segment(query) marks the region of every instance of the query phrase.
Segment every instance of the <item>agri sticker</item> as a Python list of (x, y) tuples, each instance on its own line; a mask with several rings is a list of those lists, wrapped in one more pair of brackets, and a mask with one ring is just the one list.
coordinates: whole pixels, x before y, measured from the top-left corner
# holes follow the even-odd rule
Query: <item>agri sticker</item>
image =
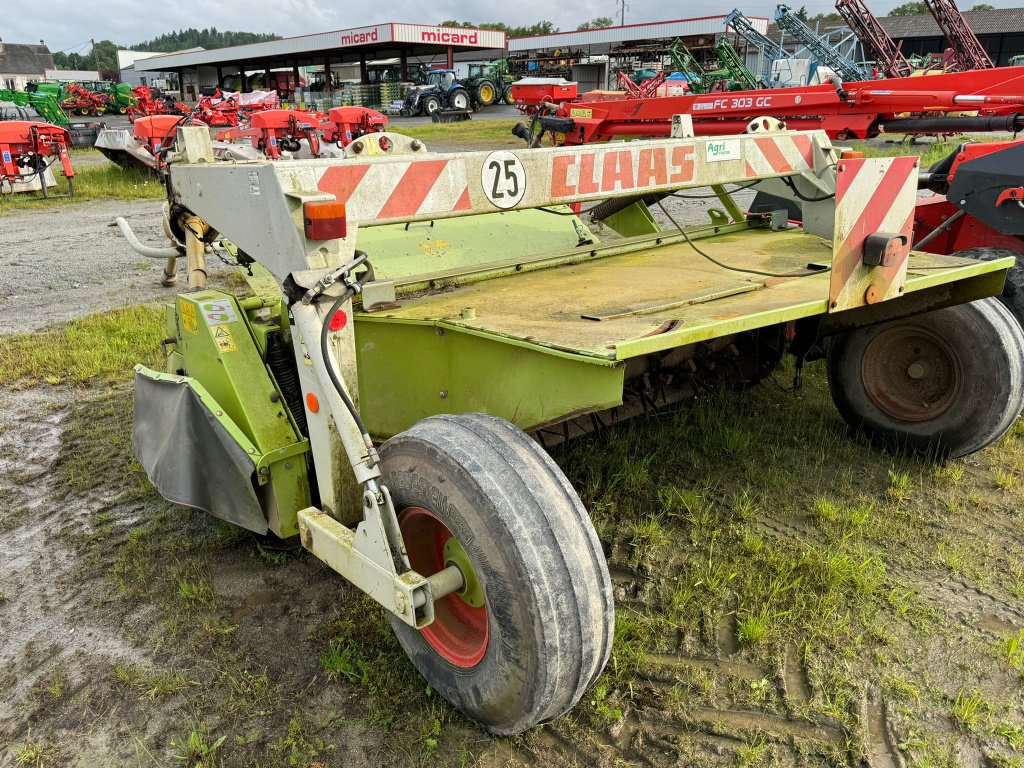
[(706, 158), (708, 162), (715, 162), (733, 160), (738, 160), (742, 158), (741, 143), (739, 139), (729, 139), (727, 140), (715, 140), (706, 142)]

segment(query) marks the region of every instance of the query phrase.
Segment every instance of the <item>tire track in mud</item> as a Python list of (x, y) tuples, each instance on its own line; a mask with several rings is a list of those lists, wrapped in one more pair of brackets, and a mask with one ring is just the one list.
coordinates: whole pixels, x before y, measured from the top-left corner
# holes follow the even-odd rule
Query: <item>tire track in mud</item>
[(863, 698), (860, 719), (867, 733), (867, 761), (870, 768), (903, 768), (905, 762), (896, 747), (896, 741), (889, 725), (885, 702), (877, 686), (871, 686)]
[[(774, 671), (740, 657), (736, 618), (730, 612), (707, 624), (699, 635), (673, 628), (644, 653), (644, 666), (630, 685), (630, 701), (621, 720), (602, 729), (589, 729), (580, 745), (559, 722), (548, 727), (534, 754), (539, 759), (544, 753), (562, 756), (561, 765), (577, 764), (606, 766), (629, 765), (648, 766), (677, 765), (685, 757), (701, 765), (735, 764), (739, 750), (754, 742), (770, 741), (777, 756), (784, 752), (796, 760), (794, 748), (804, 753), (835, 754), (845, 752), (848, 734), (842, 723), (822, 718), (806, 719), (797, 714), (805, 711), (812, 697), (797, 649), (791, 647), (782, 663)], [(618, 605), (644, 613), (650, 611), (650, 596), (658, 590), (657, 581), (621, 563), (630, 556), (627, 550), (613, 548), (613, 558), (620, 562), (609, 567)], [(738, 680), (742, 692), (768, 681), (775, 693), (764, 707), (735, 697), (736, 685)], [(708, 689), (680, 702), (679, 682), (697, 677)], [(665, 702), (678, 702), (665, 710)]]
[(71, 396), (58, 390), (29, 390), (0, 392), (0, 487), (4, 500), (4, 532), (0, 539), (0, 587), (8, 598), (0, 606), (0, 668), (12, 671), (13, 682), (0, 697), (0, 733), (12, 739), (20, 737), (28, 726), (27, 714), (39, 704), (37, 688), (53, 675), (64, 676), (62, 700), (70, 698), (89, 683), (96, 661), (108, 667), (114, 659), (139, 660), (140, 654), (122, 638), (89, 620), (90, 584), (80, 579), (81, 555), (63, 539), (63, 534), (87, 530), (91, 507), (86, 503), (65, 504), (52, 501), (53, 472), (61, 448), (66, 407)]

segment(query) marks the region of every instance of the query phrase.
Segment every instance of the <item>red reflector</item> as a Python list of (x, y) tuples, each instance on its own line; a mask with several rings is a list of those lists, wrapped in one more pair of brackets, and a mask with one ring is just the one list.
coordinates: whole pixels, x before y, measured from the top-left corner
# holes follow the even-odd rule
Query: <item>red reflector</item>
[(306, 237), (313, 240), (328, 240), (346, 237), (347, 230), (345, 205), (336, 201), (311, 201), (305, 203), (303, 207), (304, 225)]
[(385, 136), (379, 137), (378, 143), (381, 150), (385, 152), (389, 152), (393, 149), (393, 144), (391, 140)]
[(329, 322), (329, 329), (334, 332), (340, 331), (347, 326), (347, 316), (343, 310), (337, 310)]
[(318, 413), (319, 409), (319, 403), (318, 399), (314, 393), (308, 393), (306, 396), (306, 403), (309, 411), (314, 414)]

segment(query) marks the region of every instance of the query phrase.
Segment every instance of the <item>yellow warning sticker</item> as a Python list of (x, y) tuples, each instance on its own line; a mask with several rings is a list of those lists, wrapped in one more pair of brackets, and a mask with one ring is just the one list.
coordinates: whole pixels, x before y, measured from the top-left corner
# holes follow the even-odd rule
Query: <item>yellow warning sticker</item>
[(226, 325), (216, 325), (212, 327), (213, 337), (217, 347), (220, 352), (230, 352), (237, 351), (237, 347), (231, 333), (230, 328)]
[(568, 117), (578, 119), (590, 119), (593, 117), (593, 113), (592, 109), (586, 109), (570, 108), (570, 113)]
[(198, 319), (195, 305), (187, 301), (183, 301), (179, 304), (181, 312), (181, 321), (185, 330), (192, 334), (198, 334)]

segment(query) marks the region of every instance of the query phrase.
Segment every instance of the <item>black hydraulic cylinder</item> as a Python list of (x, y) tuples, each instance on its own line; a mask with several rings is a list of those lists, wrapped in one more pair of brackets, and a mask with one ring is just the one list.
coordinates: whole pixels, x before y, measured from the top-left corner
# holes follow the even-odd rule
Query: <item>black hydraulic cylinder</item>
[(884, 122), (880, 127), (883, 132), (889, 133), (927, 134), (934, 133), (987, 132), (1005, 131), (1017, 132), (1024, 128), (1024, 117), (1019, 112), (1010, 115), (963, 117), (920, 117), (900, 118)]

